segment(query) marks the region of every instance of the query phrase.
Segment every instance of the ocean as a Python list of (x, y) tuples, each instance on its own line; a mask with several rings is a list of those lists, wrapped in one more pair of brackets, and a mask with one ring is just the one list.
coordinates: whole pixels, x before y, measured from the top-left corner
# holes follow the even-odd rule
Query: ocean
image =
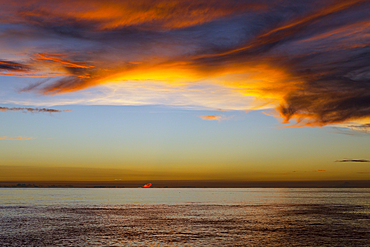
[(245, 188), (241, 189), (229, 188), (180, 188), (148, 188), (142, 189), (116, 188), (0, 188), (0, 246), (370, 246), (370, 188), (307, 188), (303, 189), (281, 188)]

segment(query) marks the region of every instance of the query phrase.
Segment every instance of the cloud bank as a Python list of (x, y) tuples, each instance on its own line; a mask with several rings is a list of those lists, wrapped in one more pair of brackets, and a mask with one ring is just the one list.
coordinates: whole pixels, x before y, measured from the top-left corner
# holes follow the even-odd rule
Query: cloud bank
[[(121, 104), (151, 104), (156, 95), (166, 93), (160, 104), (199, 107), (212, 106), (230, 110), (237, 104), (227, 105), (212, 104), (214, 97), (232, 94), (237, 98), (249, 98), (244, 110), (274, 108), (283, 123), (290, 123), (296, 126), (319, 126), (343, 124), (352, 129), (367, 129), (370, 120), (370, 18), (367, 11), (370, 7), (369, 1), (362, 0), (310, 1), (280, 1), (276, 0), (255, 1), (251, 0), (233, 1), (210, 0), (206, 1), (139, 0), (133, 1), (88, 1), (84, 0), (49, 2), (35, 0), (7, 2), (0, 0), (2, 4), (0, 24), (1, 45), (0, 76), (37, 76), (49, 78), (26, 86), (19, 90), (23, 95), (35, 93), (47, 99), (51, 97), (58, 99), (77, 92), (82, 94), (92, 88), (125, 88), (127, 94), (135, 95), (135, 100), (128, 100), (124, 97), (120, 100)], [(181, 103), (170, 94), (187, 95)], [(203, 99), (194, 101), (195, 92), (205, 95)], [(208, 89), (209, 85), (223, 89), (216, 92)], [(99, 93), (92, 95), (90, 90), (90, 100), (100, 97)], [(106, 97), (115, 101), (114, 97)], [(109, 91), (113, 95), (116, 91)]]

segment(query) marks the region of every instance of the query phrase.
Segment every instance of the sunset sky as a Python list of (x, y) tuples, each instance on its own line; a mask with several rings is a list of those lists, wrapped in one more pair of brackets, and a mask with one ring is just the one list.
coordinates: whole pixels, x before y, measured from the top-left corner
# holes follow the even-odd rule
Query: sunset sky
[(366, 0), (299, 1), (277, 0), (197, 0), (137, 0), (133, 1), (93, 0), (64, 0), (56, 1), (24, 0), (0, 1), (0, 181), (77, 181), (168, 180), (268, 181), (349, 180), (370, 180), (370, 2)]

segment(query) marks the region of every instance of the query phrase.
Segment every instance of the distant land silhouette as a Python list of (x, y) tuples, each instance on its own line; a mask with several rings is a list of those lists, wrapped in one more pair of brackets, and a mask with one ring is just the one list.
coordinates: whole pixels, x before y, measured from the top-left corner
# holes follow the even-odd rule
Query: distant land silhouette
[[(149, 182), (152, 184), (150, 188), (370, 188), (370, 180), (347, 180), (325, 181), (211, 181), (193, 180), (195, 181), (187, 180), (153, 180)], [(127, 181), (121, 180), (123, 181), (0, 181), (0, 187), (11, 188), (136, 188), (141, 187), (150, 181)]]

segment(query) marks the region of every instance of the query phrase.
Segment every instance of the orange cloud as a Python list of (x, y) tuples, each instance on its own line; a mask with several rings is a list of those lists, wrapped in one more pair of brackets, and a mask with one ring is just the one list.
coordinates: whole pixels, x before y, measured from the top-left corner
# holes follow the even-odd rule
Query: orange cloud
[(208, 116), (198, 116), (202, 119), (207, 120), (216, 120), (221, 121), (221, 116), (210, 115)]
[[(354, 129), (369, 130), (367, 125), (370, 120), (369, 101), (370, 97), (368, 51), (368, 34), (370, 30), (368, 12), (368, 0), (338, 0), (319, 4), (307, 2), (294, 6), (298, 12), (292, 14), (288, 6), (278, 1), (269, 2), (206, 0), (195, 1), (189, 0), (180, 1), (162, 0), (112, 1), (84, 0), (48, 2), (38, 0), (9, 2), (3, 3), (1, 24), (20, 25), (19, 29), (7, 31), (2, 37), (27, 43), (31, 40), (42, 41), (37, 48), (37, 42), (31, 42), (23, 48), (28, 51), (29, 59), (23, 57), (22, 62), (0, 60), (0, 75), (49, 76), (50, 80), (37, 83), (24, 88), (20, 92), (34, 91), (46, 95), (69, 93), (105, 84), (115, 96), (118, 87), (126, 89), (127, 95), (135, 95), (134, 100), (114, 99), (114, 104), (151, 104), (155, 95), (166, 91), (177, 95), (163, 99), (162, 103), (171, 105), (208, 106), (232, 110), (234, 106), (213, 104), (217, 96), (215, 91), (210, 91), (208, 85), (234, 95), (236, 99), (250, 99), (243, 110), (274, 108), (284, 124), (293, 123), (289, 126), (318, 126), (346, 124)], [(222, 120), (222, 116), (199, 116), (207, 120)], [(198, 90), (205, 96), (195, 98), (188, 95)], [(183, 95), (184, 103), (176, 101), (179, 94)], [(50, 39), (49, 47), (42, 45)], [(66, 42), (59, 47), (60, 42)]]
[(30, 140), (35, 138), (32, 137), (22, 137), (20, 136), (15, 138), (4, 136), (0, 136), (0, 140)]
[(66, 74), (59, 73), (61, 74), (53, 73), (45, 73), (41, 74), (21, 73), (6, 73), (0, 72), (0, 76), (4, 76), (21, 77), (47, 77), (62, 76)]
[(85, 68), (83, 69), (94, 67), (94, 66), (87, 65), (80, 61), (70, 61), (63, 59), (59, 58), (56, 56), (52, 56), (48, 54), (43, 54), (39, 53), (41, 54), (37, 54), (36, 59), (51, 61), (59, 63), (67, 67), (81, 68)]
[(233, 1), (227, 2), (220, 0), (200, 0), (195, 2), (191, 0), (173, 1), (175, 0), (152, 0), (120, 1), (108, 0), (104, 1), (96, 0), (81, 0), (69, 1), (67, 0), (50, 3), (43, 1), (23, 1), (18, 5), (14, 3), (5, 7), (19, 14), (16, 18), (9, 16), (14, 22), (24, 20), (41, 25), (58, 20), (62, 22), (78, 22), (99, 30), (112, 30), (127, 27), (138, 27), (142, 29), (159, 30), (175, 29), (187, 27), (211, 21), (217, 18), (234, 15), (246, 11), (254, 11), (266, 9), (266, 4), (261, 4), (254, 2)]

